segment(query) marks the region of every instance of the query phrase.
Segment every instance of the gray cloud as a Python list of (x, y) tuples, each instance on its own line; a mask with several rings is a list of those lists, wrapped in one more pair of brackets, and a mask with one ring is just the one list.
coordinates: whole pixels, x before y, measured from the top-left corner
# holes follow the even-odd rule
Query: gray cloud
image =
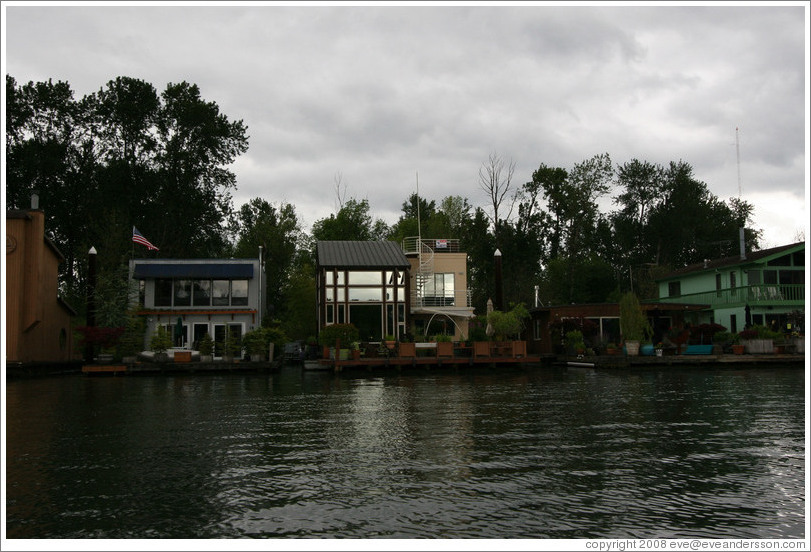
[(20, 81), (51, 79), (68, 81), (79, 96), (95, 91), (120, 74), (145, 79), (162, 92), (168, 82), (191, 81), (231, 119), (242, 119), (249, 128), (250, 151), (233, 166), (238, 178), (237, 205), (255, 196), (293, 203), (308, 225), (334, 210), (334, 175), (341, 173), (349, 195), (368, 199), (375, 214), (393, 223), (419, 175), (420, 193), (438, 201), (446, 195), (464, 195), (475, 205), (486, 204), (477, 184), (478, 169), (493, 150), (516, 161), (515, 184), (526, 182), (541, 163), (567, 168), (598, 153), (608, 152), (616, 164), (637, 158), (663, 164), (684, 159), (722, 200), (738, 193), (735, 127), (739, 127), (743, 194), (776, 190), (796, 199), (792, 218), (757, 220), (775, 237), (803, 227), (808, 214), (803, 193), (807, 183), (804, 139), (808, 121), (805, 109), (806, 60), (803, 6), (672, 6), (387, 6), (113, 6), (6, 6), (6, 72)]

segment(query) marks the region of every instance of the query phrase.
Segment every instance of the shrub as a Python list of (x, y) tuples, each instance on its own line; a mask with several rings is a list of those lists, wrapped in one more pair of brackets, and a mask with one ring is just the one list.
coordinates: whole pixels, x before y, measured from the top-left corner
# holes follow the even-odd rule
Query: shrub
[(634, 293), (628, 291), (621, 299), (619, 303), (620, 317), (620, 329), (622, 336), (625, 341), (645, 341), (652, 334), (652, 330), (647, 318), (641, 307), (637, 297)]
[(359, 340), (359, 330), (352, 324), (350, 323), (346, 324), (331, 324), (322, 329), (319, 334), (319, 345), (333, 347), (338, 339), (343, 347), (348, 347), (351, 343)]
[(214, 346), (214, 341), (209, 333), (205, 333), (201, 339), (199, 343), (199, 351), (201, 355), (209, 356), (213, 354)]
[(163, 325), (159, 325), (156, 330), (152, 335), (150, 339), (150, 347), (153, 352), (158, 353), (165, 353), (173, 344), (172, 336), (170, 334)]
[(585, 349), (585, 344), (583, 335), (581, 331), (577, 330), (573, 330), (566, 333), (565, 337), (567, 346), (575, 350), (581, 350)]

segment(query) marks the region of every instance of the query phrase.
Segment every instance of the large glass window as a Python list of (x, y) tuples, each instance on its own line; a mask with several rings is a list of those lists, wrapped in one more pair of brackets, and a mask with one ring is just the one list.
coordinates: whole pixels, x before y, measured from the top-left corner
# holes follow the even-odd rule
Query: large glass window
[(231, 305), (236, 306), (244, 306), (248, 305), (248, 280), (233, 280), (231, 283)]
[(350, 271), (348, 274), (348, 284), (352, 286), (363, 285), (382, 285), (382, 276), (380, 271)]
[(211, 280), (195, 280), (193, 284), (193, 306), (211, 306)]
[(212, 280), (212, 305), (217, 306), (228, 306), (230, 303), (230, 282), (227, 280)]
[(174, 285), (174, 306), (191, 306), (191, 294), (192, 282), (189, 280), (175, 280)]
[(382, 288), (350, 288), (348, 289), (349, 299), (350, 302), (382, 302)]
[(172, 306), (172, 279), (155, 279), (155, 289), (154, 306)]

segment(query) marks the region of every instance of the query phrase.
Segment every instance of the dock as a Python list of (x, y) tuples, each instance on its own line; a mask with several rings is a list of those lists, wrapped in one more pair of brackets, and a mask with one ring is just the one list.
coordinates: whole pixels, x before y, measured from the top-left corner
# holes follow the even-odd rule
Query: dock
[(147, 375), (158, 375), (165, 374), (169, 375), (201, 373), (206, 374), (265, 372), (273, 371), (279, 368), (279, 362), (260, 361), (208, 362), (193, 361), (189, 362), (139, 362), (132, 363), (88, 364), (82, 366), (81, 373), (88, 376)]

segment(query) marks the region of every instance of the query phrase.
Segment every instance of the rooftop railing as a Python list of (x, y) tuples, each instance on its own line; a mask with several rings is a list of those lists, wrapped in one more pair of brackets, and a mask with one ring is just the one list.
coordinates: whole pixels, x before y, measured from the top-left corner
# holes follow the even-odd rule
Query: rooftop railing
[(659, 303), (675, 303), (706, 304), (714, 306), (732, 306), (749, 304), (751, 306), (787, 306), (804, 305), (805, 299), (805, 286), (801, 284), (763, 284), (757, 285), (736, 287), (705, 292), (658, 298)]
[(456, 253), (460, 252), (458, 239), (430, 239), (420, 238), (415, 236), (404, 238), (402, 245), (402, 249), (405, 254), (416, 254), (420, 253), (420, 244), (422, 244), (422, 252), (425, 253), (427, 248), (435, 253)]

